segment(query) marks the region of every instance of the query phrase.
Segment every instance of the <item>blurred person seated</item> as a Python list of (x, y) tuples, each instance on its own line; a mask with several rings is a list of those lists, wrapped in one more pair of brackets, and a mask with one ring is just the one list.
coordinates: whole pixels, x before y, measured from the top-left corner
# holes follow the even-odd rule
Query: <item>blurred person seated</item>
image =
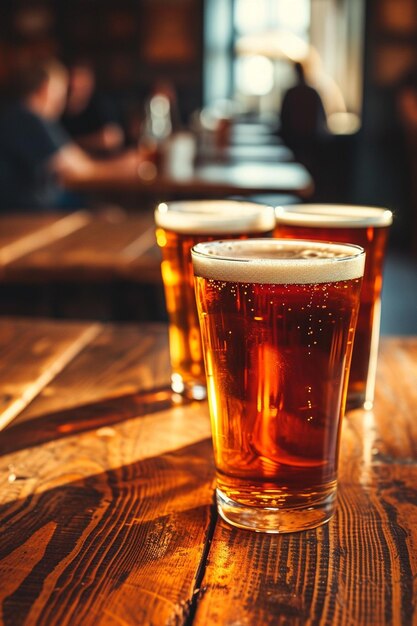
[(80, 61), (70, 66), (69, 71), (69, 84), (67, 100), (65, 110), (61, 118), (61, 123), (70, 136), (84, 149), (93, 153), (103, 154), (115, 152), (124, 146), (125, 138), (124, 132), (120, 124), (115, 121), (116, 117), (100, 96), (96, 89), (96, 78), (93, 66), (86, 61)]
[(303, 65), (297, 61), (294, 66), (297, 77), (297, 83), (284, 94), (281, 109), (281, 124), (280, 133), (284, 141), (293, 152), (297, 160), (307, 168), (314, 180), (315, 192), (314, 199), (317, 201), (326, 197), (328, 183), (325, 175), (330, 161), (328, 152), (330, 135), (328, 130), (326, 112), (321, 98), (317, 90), (307, 83)]
[(307, 84), (314, 87), (320, 96), (328, 119), (335, 114), (346, 112), (346, 103), (342, 91), (332, 76), (325, 71), (322, 59), (316, 48), (310, 45), (307, 57), (303, 61), (303, 66), (304, 74)]
[(301, 63), (297, 62), (293, 65), (297, 76), (297, 84), (289, 89), (284, 95), (281, 110), (281, 128), (280, 133), (285, 142), (295, 151), (302, 149), (312, 144), (323, 135), (327, 134), (327, 122), (325, 110), (319, 93), (311, 86), (307, 84), (305, 77), (304, 69)]
[(20, 71), (15, 77), (15, 102), (3, 112), (0, 121), (0, 211), (6, 211), (67, 208), (75, 208), (66, 199), (62, 200), (62, 193), (66, 184), (81, 182), (85, 180), (94, 181), (105, 180), (110, 176), (133, 177), (137, 174), (140, 163), (147, 160), (147, 155), (139, 153), (136, 149), (127, 151), (117, 156), (101, 160), (93, 158), (71, 139), (58, 121), (63, 112), (66, 100), (68, 84), (68, 75), (66, 70), (57, 60), (50, 60)]

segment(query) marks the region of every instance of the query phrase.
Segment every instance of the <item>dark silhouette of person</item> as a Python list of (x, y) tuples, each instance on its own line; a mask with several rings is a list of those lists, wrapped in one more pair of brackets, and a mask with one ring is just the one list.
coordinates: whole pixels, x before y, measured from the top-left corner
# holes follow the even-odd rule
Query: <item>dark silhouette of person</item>
[(318, 144), (328, 133), (326, 113), (320, 96), (316, 90), (306, 82), (303, 65), (296, 61), (294, 68), (297, 75), (297, 84), (289, 89), (284, 95), (281, 108), (281, 124), (280, 133), (284, 141), (293, 151), (297, 159), (302, 163), (314, 174), (316, 152)]

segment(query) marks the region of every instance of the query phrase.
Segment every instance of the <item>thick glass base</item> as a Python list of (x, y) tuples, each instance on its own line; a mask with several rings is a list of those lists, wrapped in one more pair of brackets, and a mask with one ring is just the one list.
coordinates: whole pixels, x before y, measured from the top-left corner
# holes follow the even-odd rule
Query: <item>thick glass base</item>
[(192, 400), (205, 400), (207, 396), (207, 390), (206, 385), (198, 381), (185, 381), (179, 374), (173, 373), (171, 377), (171, 387), (174, 392)]
[(262, 508), (245, 506), (227, 497), (218, 487), (216, 491), (218, 512), (225, 521), (237, 527), (257, 532), (274, 533), (285, 533), (296, 532), (314, 528), (328, 522), (335, 512), (336, 496), (336, 490), (325, 499), (320, 502), (305, 507), (283, 508)]

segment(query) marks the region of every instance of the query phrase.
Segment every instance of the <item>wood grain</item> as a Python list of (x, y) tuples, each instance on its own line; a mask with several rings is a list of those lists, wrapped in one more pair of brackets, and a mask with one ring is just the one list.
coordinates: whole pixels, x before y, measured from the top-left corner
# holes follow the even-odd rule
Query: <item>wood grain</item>
[[(204, 435), (190, 429), (190, 417), (184, 422), (177, 416), (178, 433), (163, 433), (155, 452), (155, 429), (167, 428), (167, 419), (149, 423), (130, 420), (120, 434), (116, 425), (111, 435), (88, 434), (45, 446), (41, 452), (31, 448), (30, 454), (20, 455), (13, 470), (19, 478), (10, 487), (20, 486), (13, 499), (0, 507), (0, 600), (2, 608), (2, 623), (7, 626), (80, 624), (95, 626), (114, 624), (183, 624), (193, 597), (199, 565), (203, 555), (210, 526), (213, 469), (210, 460), (208, 440), (194, 444), (180, 443)], [(113, 464), (113, 469), (99, 470)], [(8, 466), (2, 464), (2, 475)]]
[[(24, 421), (0, 433), (0, 623), (8, 626), (75, 625), (108, 626), (112, 624), (182, 624), (187, 620), (211, 528), (213, 479), (208, 411), (205, 404), (178, 404), (151, 396), (141, 408), (139, 392), (129, 414), (121, 397), (112, 410), (121, 414), (104, 427), (102, 421), (92, 421), (85, 429), (77, 430), (77, 423), (83, 420), (83, 406), (78, 406), (78, 401), (95, 398), (100, 392), (108, 394), (106, 382), (110, 383), (110, 393), (123, 390), (122, 381), (134, 381), (137, 389), (148, 388), (150, 383), (166, 376), (166, 329), (154, 326), (142, 329), (104, 329), (57, 377), (56, 393), (38, 406)], [(51, 439), (42, 438), (44, 411), (72, 405), (67, 411), (67, 424), (76, 426)], [(104, 400), (89, 405), (98, 409), (98, 415), (105, 404)], [(136, 344), (140, 337), (145, 345), (141, 353)], [(21, 446), (25, 428), (28, 436), (27, 445)], [(64, 385), (70, 400), (65, 401)]]
[(90, 221), (90, 215), (85, 211), (78, 211), (68, 215), (51, 214), (21, 215), (0, 215), (0, 268), (18, 258), (52, 242), (56, 241), (76, 231)]
[(390, 338), (382, 340), (378, 368), (378, 378), (373, 416), (375, 424), (374, 433), (374, 450), (377, 460), (400, 463), (417, 461), (417, 405), (416, 398), (417, 376), (417, 337)]
[[(150, 213), (131, 215), (120, 212), (110, 211), (106, 213), (93, 216), (80, 228), (57, 241), (49, 242), (7, 264), (4, 268), (4, 280), (9, 282), (42, 281), (101, 281), (108, 282), (120, 276), (125, 278), (130, 276), (130, 266), (135, 262), (134, 276), (144, 282), (153, 282), (155, 274), (159, 278), (159, 257), (147, 256), (144, 266), (138, 268), (138, 262), (155, 244), (153, 217)], [(151, 265), (153, 274), (149, 279), (146, 272)]]
[(222, 522), (217, 524), (198, 600), (195, 625), (256, 624), (275, 625), (408, 626), (417, 623), (416, 603), (417, 591), (417, 460), (415, 453), (417, 418), (417, 339), (386, 339), (382, 341), (379, 364), (375, 408), (373, 412), (356, 411), (344, 419), (340, 468), (339, 502), (336, 516), (328, 525), (315, 530), (292, 535), (270, 536), (233, 529)]
[(0, 216), (0, 249), (14, 243), (20, 239), (34, 233), (55, 222), (58, 218), (55, 214), (40, 214), (35, 216), (28, 214), (17, 215), (15, 214), (4, 214)]
[(170, 384), (170, 369), (166, 326), (161, 324), (144, 325), (102, 326), (94, 338), (58, 373), (19, 414), (0, 439), (0, 454), (17, 450), (85, 431), (110, 425), (140, 415), (147, 415), (174, 406)]
[[(44, 387), (30, 405), (24, 409), (15, 423), (29, 420), (50, 413), (54, 413), (113, 398), (117, 398), (146, 391), (158, 393), (159, 390), (168, 389), (170, 384), (170, 368), (166, 325), (159, 324), (147, 324), (139, 325), (127, 324), (122, 326), (108, 325), (101, 327), (97, 334), (48, 385)], [(72, 394), (68, 391), (72, 389), (77, 391)]]
[(0, 322), (0, 429), (4, 427), (18, 415), (97, 333), (99, 328), (97, 324), (83, 324), (71, 323), (51, 325), (48, 321), (40, 321), (35, 324), (28, 320), (13, 321), (3, 318)]
[[(413, 626), (417, 621), (417, 461), (414, 444), (417, 415), (417, 338), (382, 339), (375, 406), (372, 412), (354, 411), (343, 422), (337, 514), (329, 524), (308, 532), (275, 536), (234, 529), (218, 519), (212, 504), (214, 476), (207, 405), (203, 403), (176, 403), (167, 389), (167, 348), (165, 327), (150, 325), (143, 327), (102, 327), (53, 377), (17, 420), (0, 434), (0, 623), (9, 626), (112, 626), (116, 625), (251, 626), (256, 624), (286, 626)], [(2, 339), (5, 373), (8, 361), (16, 365), (16, 338), (40, 335), (35, 322), (31, 331), (9, 320), (10, 340)], [(49, 337), (58, 329), (67, 336), (66, 326), (47, 322)], [(12, 368), (12, 376), (20, 380), (18, 370)], [(25, 371), (26, 357), (19, 357)]]
[(341, 482), (337, 515), (328, 525), (315, 530), (293, 535), (270, 536), (232, 529), (223, 522), (217, 525), (209, 555), (206, 573), (201, 585), (195, 624), (258, 624), (376, 625), (411, 625), (415, 623), (415, 609), (417, 562), (416, 491), (417, 467), (384, 466), (374, 469), (372, 485), (361, 485), (352, 479), (352, 468), (346, 467), (340, 477)]

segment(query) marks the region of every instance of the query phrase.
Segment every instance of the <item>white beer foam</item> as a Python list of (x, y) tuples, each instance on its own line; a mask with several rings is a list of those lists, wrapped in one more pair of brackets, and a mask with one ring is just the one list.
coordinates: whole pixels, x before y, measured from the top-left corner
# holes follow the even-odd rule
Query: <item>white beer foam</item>
[(244, 283), (283, 284), (299, 284), (326, 283), (359, 278), (363, 276), (365, 257), (363, 249), (357, 245), (335, 244), (298, 240), (262, 239), (217, 241), (195, 245), (192, 251), (194, 274), (209, 279)]
[(338, 228), (342, 227), (353, 228), (361, 228), (370, 226), (377, 227), (388, 226), (392, 224), (393, 216), (391, 211), (383, 208), (364, 206), (348, 205), (326, 204), (307, 204), (301, 205), (280, 206), (276, 207), (276, 215), (277, 223), (287, 224), (310, 227), (315, 227)]
[(162, 203), (155, 209), (155, 221), (158, 226), (178, 233), (189, 234), (201, 234), (220, 235), (230, 233), (251, 233), (272, 231), (276, 224), (274, 209), (270, 206), (248, 202), (244, 202), (228, 200), (206, 200), (202, 201), (189, 201), (166, 203)]

